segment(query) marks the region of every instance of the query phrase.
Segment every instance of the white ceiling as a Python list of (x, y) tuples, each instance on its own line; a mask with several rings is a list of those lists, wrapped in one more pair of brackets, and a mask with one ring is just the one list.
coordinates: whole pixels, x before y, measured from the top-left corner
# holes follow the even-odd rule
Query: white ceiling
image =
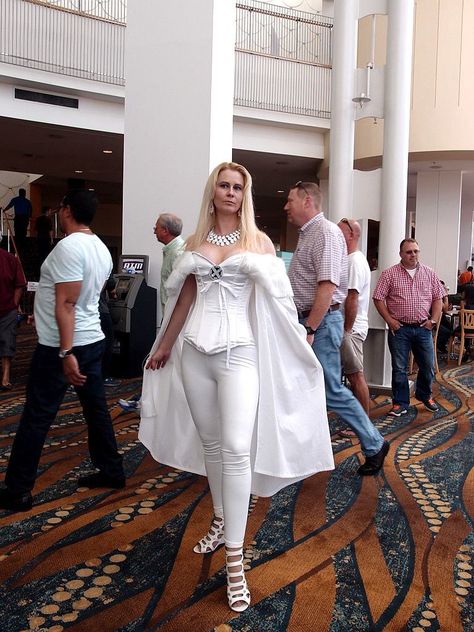
[[(0, 117), (0, 170), (44, 174), (38, 182), (45, 185), (54, 185), (63, 190), (67, 185), (67, 180), (73, 178), (84, 179), (89, 186), (94, 186), (103, 200), (104, 195), (110, 203), (122, 203), (123, 135), (104, 132), (50, 125), (22, 120)], [(259, 213), (265, 214), (266, 202), (258, 204), (258, 200), (273, 198), (273, 212), (283, 204), (289, 187), (299, 180), (315, 181), (320, 167), (321, 160), (302, 157), (240, 150), (234, 150), (232, 159), (245, 165), (252, 175)], [(418, 172), (428, 171), (439, 166), (442, 170), (463, 171), (463, 204), (474, 205), (474, 160), (451, 159), (443, 154), (433, 155), (431, 160), (411, 160), (409, 166), (408, 197), (416, 197), (416, 176)], [(111, 149), (113, 154), (103, 154), (104, 149)]]

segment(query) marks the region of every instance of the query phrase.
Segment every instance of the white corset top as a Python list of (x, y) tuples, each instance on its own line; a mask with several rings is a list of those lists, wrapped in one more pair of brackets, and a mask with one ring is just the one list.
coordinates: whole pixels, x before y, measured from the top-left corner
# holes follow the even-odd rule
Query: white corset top
[(244, 253), (238, 253), (227, 258), (221, 264), (217, 265), (199, 253), (193, 252), (195, 267), (194, 273), (197, 285), (196, 299), (185, 327), (183, 338), (204, 353), (213, 354), (226, 350), (230, 354), (230, 349), (236, 346), (254, 344), (254, 339), (249, 320), (249, 302), (254, 283), (247, 274), (240, 271), (240, 267)]

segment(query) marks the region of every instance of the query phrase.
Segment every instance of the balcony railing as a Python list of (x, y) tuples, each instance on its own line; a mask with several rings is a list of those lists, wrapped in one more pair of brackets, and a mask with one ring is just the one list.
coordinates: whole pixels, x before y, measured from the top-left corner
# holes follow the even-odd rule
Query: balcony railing
[(26, 67), (114, 84), (124, 85), (124, 57), (125, 23), (120, 21), (104, 17), (96, 12), (79, 10), (73, 7), (81, 2), (51, 2), (35, 0), (0, 0), (0, 61)]
[(237, 0), (236, 56), (234, 101), (236, 105), (325, 118), (330, 118), (330, 89), (332, 20), (326, 17), (297, 11), (252, 0)]
[[(326, 17), (267, 4), (256, 0), (237, 0), (236, 57), (234, 99), (235, 105), (324, 118), (330, 118), (330, 88), (332, 20)], [(0, 0), (0, 62), (124, 86), (124, 59), (126, 16), (126, 0)]]

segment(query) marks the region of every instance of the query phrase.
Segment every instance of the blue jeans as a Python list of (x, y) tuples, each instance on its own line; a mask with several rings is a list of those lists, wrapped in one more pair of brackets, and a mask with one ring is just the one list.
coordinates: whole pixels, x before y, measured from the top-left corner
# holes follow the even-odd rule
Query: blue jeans
[(341, 367), (340, 350), (343, 334), (343, 318), (340, 310), (327, 312), (316, 331), (312, 347), (315, 354), (322, 366), (324, 375), (327, 407), (338, 414), (356, 433), (359, 438), (365, 456), (371, 456), (380, 451), (384, 441), (383, 437), (370, 420), (359, 402), (350, 390), (343, 385), (341, 379)]
[(431, 397), (431, 388), (434, 375), (434, 353), (432, 331), (418, 325), (403, 325), (393, 334), (389, 331), (388, 343), (391, 354), (392, 370), (392, 387), (393, 403), (408, 408), (410, 399), (408, 376), (408, 363), (410, 349), (419, 368), (416, 382), (415, 397), (423, 402)]
[[(26, 392), (26, 401), (13, 444), (5, 479), (6, 486), (13, 494), (21, 494), (33, 490), (38, 466), (46, 436), (63, 400), (68, 385), (63, 372), (62, 360), (58, 356), (59, 348), (38, 344), (34, 352), (29, 374)], [(88, 427), (88, 445), (92, 463), (104, 474), (114, 479), (124, 478), (121, 456), (118, 452), (114, 431), (105, 396), (102, 375), (102, 358), (105, 344), (102, 340), (92, 344), (74, 347), (74, 353), (78, 361), (81, 372), (87, 376), (86, 384), (76, 389)]]

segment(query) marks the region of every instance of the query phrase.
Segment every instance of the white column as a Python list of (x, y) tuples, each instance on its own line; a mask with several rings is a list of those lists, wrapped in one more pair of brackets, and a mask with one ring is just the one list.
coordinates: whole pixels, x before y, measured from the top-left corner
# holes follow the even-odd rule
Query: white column
[[(387, 34), (387, 57), (385, 69), (384, 108), (384, 134), (379, 246), (378, 272), (399, 261), (399, 243), (405, 236), (405, 231), (407, 196), (407, 182), (412, 61), (413, 17), (414, 0), (387, 0), (388, 29)], [(390, 355), (387, 343), (388, 330), (383, 320), (372, 307), (369, 317), (370, 329), (365, 345), (364, 361), (367, 380), (369, 384), (386, 389), (390, 387), (391, 380)], [(372, 276), (372, 286), (374, 286), (378, 276), (376, 272)]]
[(157, 216), (164, 211), (175, 213), (184, 220), (183, 236), (188, 236), (195, 227), (206, 178), (217, 163), (231, 159), (232, 147), (235, 23), (235, 3), (218, 0), (174, 0), (170, 3), (153, 0), (128, 2), (128, 15), (126, 49), (126, 87), (124, 165), (123, 252), (151, 255), (149, 284), (159, 287), (161, 251), (152, 230)]
[(379, 249), (379, 268), (382, 270), (399, 261), (399, 243), (405, 236), (405, 229), (409, 140), (410, 104), (414, 7), (414, 0), (388, 0), (387, 58), (385, 78), (384, 119), (384, 148), (383, 153), (381, 219)]
[(355, 96), (354, 90), (355, 80), (358, 0), (334, 0), (333, 64), (331, 86), (331, 124), (329, 158), (329, 172), (328, 215), (333, 221), (339, 219), (345, 215), (350, 217), (352, 206), (353, 172), (354, 144), (354, 104), (351, 99)]
[(439, 276), (450, 288), (451, 292), (456, 292), (459, 244), (459, 230), (461, 214), (462, 175), (460, 171), (438, 171), (434, 172), (420, 172), (417, 176), (416, 207), (416, 238), (420, 246), (420, 260), (424, 263), (435, 269)]

